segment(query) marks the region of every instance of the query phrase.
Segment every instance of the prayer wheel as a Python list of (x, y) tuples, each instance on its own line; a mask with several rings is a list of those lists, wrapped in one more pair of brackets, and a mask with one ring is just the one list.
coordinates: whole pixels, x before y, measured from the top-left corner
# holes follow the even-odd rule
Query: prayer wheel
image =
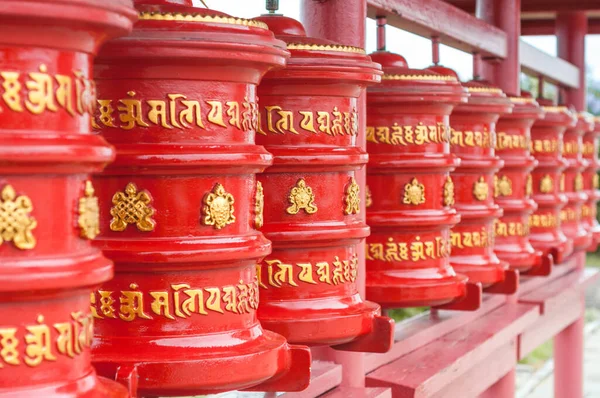
[(136, 16), (130, 1), (124, 0), (40, 0), (36, 1), (6, 0), (0, 6), (0, 167), (0, 337), (0, 397), (127, 397), (127, 390), (115, 382), (97, 377), (91, 363), (90, 355), (93, 331), (93, 320), (89, 305), (90, 291), (113, 276), (113, 264), (89, 243), (98, 233), (98, 197), (88, 175), (101, 171), (114, 157), (114, 151), (101, 137), (91, 134), (90, 121), (94, 113), (96, 92), (92, 74), (93, 58), (104, 41), (130, 32)]
[(597, 203), (600, 198), (598, 169), (600, 168), (600, 162), (598, 157), (600, 130), (600, 118), (596, 117), (594, 120), (594, 129), (585, 133), (583, 137), (583, 158), (588, 161), (588, 166), (583, 173), (583, 187), (584, 191), (588, 196), (588, 200), (582, 207), (582, 221), (586, 230), (591, 237), (592, 241), (587, 250), (590, 252), (595, 252), (600, 242), (600, 225), (597, 219)]
[(380, 305), (361, 299), (357, 285), (359, 265), (358, 248), (369, 232), (360, 204), (360, 192), (366, 188), (358, 183), (357, 173), (366, 166), (367, 156), (357, 143), (357, 136), (364, 134), (365, 122), (358, 113), (358, 99), (366, 86), (380, 82), (381, 70), (361, 49), (306, 36), (303, 26), (295, 20), (278, 15), (264, 15), (254, 20), (266, 23), (287, 46), (292, 55), (285, 69), (269, 72), (259, 86), (261, 129), (256, 141), (274, 155), (274, 164), (258, 177), (264, 191), (265, 220), (260, 222), (261, 230), (273, 243), (273, 251), (258, 266), (261, 303), (258, 317), (265, 327), (283, 335), (291, 342), (314, 345), (332, 345), (339, 349), (370, 352), (385, 352), (392, 346), (394, 323), (390, 318), (380, 316)]
[(561, 209), (565, 206), (567, 199), (560, 187), (561, 176), (567, 164), (562, 155), (563, 139), (564, 131), (576, 125), (576, 116), (565, 106), (555, 106), (548, 100), (538, 99), (545, 113), (544, 118), (535, 121), (531, 130), (531, 152), (538, 161), (538, 166), (531, 172), (531, 196), (538, 205), (538, 209), (530, 216), (529, 224), (530, 228), (530, 241), (534, 248), (551, 255), (556, 265), (561, 263), (573, 252), (573, 242), (565, 236), (561, 228)]
[(496, 127), (497, 136), (496, 145), (496, 152), (504, 162), (504, 167), (496, 174), (494, 191), (496, 201), (502, 208), (504, 212), (503, 216), (495, 223), (495, 250), (500, 259), (508, 262), (511, 268), (521, 271), (525, 271), (542, 266), (548, 271), (542, 274), (548, 274), (551, 266), (550, 259), (546, 254), (533, 248), (530, 242), (529, 222), (530, 216), (537, 209), (537, 205), (531, 197), (532, 193), (532, 181), (531, 172), (536, 166), (538, 161), (530, 154), (531, 128), (535, 121), (543, 117), (543, 110), (528, 92), (522, 92), (521, 97), (509, 97), (514, 105), (513, 112), (500, 117)]
[(478, 308), (481, 297), (480, 286), (467, 284), (467, 277), (456, 273), (450, 263), (450, 229), (459, 222), (460, 217), (454, 208), (457, 193), (455, 182), (449, 173), (459, 165), (459, 159), (450, 152), (449, 116), (457, 105), (466, 103), (468, 95), (455, 76), (440, 74), (427, 70), (410, 69), (405, 59), (400, 55), (381, 51), (372, 54), (372, 59), (382, 65), (384, 70), (383, 83), (368, 89), (367, 102), (367, 147), (370, 158), (367, 179), (370, 192), (370, 201), (367, 205), (367, 221), (373, 231), (367, 242), (367, 298), (388, 307), (438, 306), (443, 305), (465, 310)]
[(98, 130), (117, 150), (116, 161), (94, 180), (100, 205), (100, 234), (96, 244), (115, 262), (115, 278), (93, 293), (91, 299), (97, 325), (93, 347), (93, 360), (99, 372), (127, 384), (132, 395), (149, 396), (172, 396), (204, 394), (255, 387), (263, 391), (300, 391), (309, 384), (310, 353), (306, 347), (290, 346), (282, 336), (263, 330), (257, 316), (259, 282), (254, 265), (270, 252), (270, 243), (256, 228), (262, 217), (263, 189), (254, 176), (272, 163), (272, 156), (254, 141), (260, 123), (256, 93), (261, 77), (270, 69), (283, 67), (289, 53), (262, 22), (236, 18), (207, 9), (192, 7), (191, 1), (135, 1), (140, 18), (130, 36), (107, 43), (96, 61), (99, 106), (95, 121)]
[[(567, 198), (567, 203), (560, 213), (562, 230), (567, 237), (573, 241), (573, 251), (586, 250), (592, 243), (592, 234), (588, 232), (585, 227), (590, 224), (585, 222), (582, 216), (582, 212), (589, 199), (587, 194), (584, 190), (585, 180), (583, 174), (585, 170), (589, 167), (589, 161), (583, 157), (583, 137), (587, 134), (593, 134), (594, 128), (594, 118), (589, 114), (584, 112), (576, 113), (577, 121), (574, 127), (570, 127), (565, 131), (563, 143), (563, 156), (567, 162), (567, 166), (561, 177), (559, 185), (562, 192), (564, 192)], [(585, 219), (589, 219), (589, 215), (586, 215)]]

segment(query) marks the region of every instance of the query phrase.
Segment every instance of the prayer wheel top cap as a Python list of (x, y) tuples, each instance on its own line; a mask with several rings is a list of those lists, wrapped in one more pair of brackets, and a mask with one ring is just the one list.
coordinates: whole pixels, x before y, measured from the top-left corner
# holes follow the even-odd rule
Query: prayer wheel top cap
[[(23, 46), (27, 47), (36, 46), (95, 54), (106, 40), (128, 34), (131, 30), (136, 17), (131, 0), (62, 0), (55, 5), (49, 5), (47, 0), (2, 0), (2, 7), (0, 11), (0, 20), (4, 32), (10, 32), (10, 43), (16, 47)], [(74, 34), (74, 29), (81, 33)]]
[(301, 23), (291, 18), (276, 14), (265, 14), (253, 19), (253, 21), (266, 24), (276, 37), (286, 43), (291, 56), (284, 71), (269, 74), (269, 78), (291, 79), (296, 78), (305, 80), (310, 79), (343, 80), (363, 84), (380, 83), (382, 74), (380, 66), (371, 59), (362, 48), (344, 45), (323, 39), (306, 36), (305, 30)]
[(371, 54), (372, 60), (381, 64), (384, 73), (381, 85), (369, 89), (369, 101), (379, 101), (375, 97), (384, 96), (391, 100), (390, 96), (396, 97), (401, 102), (431, 102), (440, 103), (444, 102), (453, 105), (466, 102), (469, 95), (466, 89), (464, 89), (455, 75), (442, 74), (426, 69), (410, 69), (404, 57), (385, 51), (378, 51)]
[(565, 106), (557, 106), (554, 100), (543, 98), (538, 98), (537, 101), (539, 105), (541, 105), (544, 112), (544, 118), (536, 121), (536, 125), (552, 125), (570, 127), (575, 126), (577, 119), (575, 113)]
[(587, 112), (578, 112), (576, 115), (577, 119), (577, 123), (575, 127), (576, 129), (581, 130), (585, 133), (594, 131), (595, 123), (594, 116)]
[[(469, 94), (468, 103), (457, 106), (454, 112), (486, 112), (504, 114), (512, 112), (513, 107), (512, 103), (501, 89), (492, 85), (488, 82), (483, 80), (472, 80), (462, 84), (467, 90)], [(443, 66), (435, 65), (427, 69), (443, 75), (452, 76), (459, 80), (458, 74), (452, 69)]]
[[(536, 120), (543, 119), (544, 115), (544, 110), (533, 97), (529, 92), (525, 91), (521, 91), (521, 96), (508, 97), (514, 106), (512, 114), (512, 118), (525, 119), (531, 119)], [(511, 117), (511, 115), (507, 115), (507, 119)]]
[[(124, 68), (118, 68), (121, 78), (134, 78), (142, 72), (147, 77), (156, 78), (177, 77), (181, 79), (196, 80), (200, 78), (217, 81), (235, 79), (240, 82), (258, 84), (264, 74), (271, 69), (284, 67), (289, 54), (285, 47), (285, 43), (276, 39), (273, 34), (263, 22), (233, 17), (227, 14), (202, 7), (192, 7), (189, 0), (140, 0), (135, 3), (139, 19), (130, 35), (109, 42), (102, 49), (96, 61), (96, 78), (112, 78), (109, 73), (116, 73), (115, 64), (122, 64)], [(230, 70), (237, 69), (236, 73), (227, 73), (222, 70), (223, 66)], [(130, 68), (131, 62), (135, 62), (136, 68)], [(108, 63), (112, 67), (104, 67)]]

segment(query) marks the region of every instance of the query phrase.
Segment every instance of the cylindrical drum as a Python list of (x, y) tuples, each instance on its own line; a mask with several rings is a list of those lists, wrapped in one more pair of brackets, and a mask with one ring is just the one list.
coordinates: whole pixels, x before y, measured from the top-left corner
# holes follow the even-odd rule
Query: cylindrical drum
[(565, 235), (573, 241), (573, 251), (585, 250), (592, 244), (592, 236), (585, 228), (586, 224), (583, 219), (582, 214), (583, 207), (588, 201), (588, 195), (584, 190), (584, 178), (583, 173), (589, 166), (589, 161), (583, 157), (583, 136), (594, 131), (594, 118), (588, 113), (581, 112), (576, 114), (577, 120), (576, 125), (567, 129), (564, 135), (563, 151), (563, 155), (567, 163), (567, 167), (561, 177), (560, 184), (560, 188), (565, 194), (567, 198), (567, 204), (561, 211), (561, 227)]
[[(380, 306), (361, 298), (357, 285), (359, 265), (358, 246), (370, 232), (360, 208), (360, 192), (366, 188), (359, 185), (356, 175), (366, 164), (367, 156), (357, 143), (357, 136), (364, 134), (365, 121), (359, 120), (357, 100), (366, 86), (380, 82), (381, 69), (359, 48), (338, 45), (329, 41), (306, 36), (303, 26), (293, 19), (275, 15), (265, 15), (256, 19), (268, 24), (278, 37), (286, 42), (291, 56), (285, 69), (268, 73), (259, 87), (261, 130), (256, 140), (274, 155), (274, 164), (258, 177), (264, 191), (264, 224), (261, 230), (273, 243), (273, 252), (262, 261), (258, 268), (261, 303), (258, 316), (264, 326), (285, 336), (289, 341), (314, 345), (358, 344), (348, 348), (367, 351), (387, 351), (391, 346), (392, 319), (380, 317)], [(367, 340), (377, 343), (369, 347), (358, 342)], [(382, 332), (378, 324), (388, 328)]]
[(543, 252), (533, 248), (529, 240), (529, 217), (537, 209), (537, 205), (531, 198), (531, 187), (532, 181), (531, 172), (537, 164), (536, 159), (530, 154), (531, 128), (535, 121), (543, 117), (543, 110), (535, 100), (527, 93), (523, 91), (522, 96), (510, 98), (514, 105), (513, 112), (499, 118), (496, 128), (497, 133), (496, 152), (504, 162), (504, 167), (496, 174), (494, 192), (497, 203), (502, 207), (504, 214), (495, 224), (495, 250), (500, 259), (508, 262), (511, 268), (525, 271), (541, 264)]
[(100, 204), (100, 235), (96, 243), (115, 263), (115, 278), (92, 294), (92, 308), (98, 323), (93, 347), (94, 363), (100, 373), (127, 382), (133, 395), (150, 396), (196, 395), (250, 387), (275, 377), (281, 382), (276, 391), (299, 390), (308, 385), (310, 357), (307, 347), (290, 347), (282, 336), (263, 330), (258, 320), (259, 286), (255, 264), (271, 251), (270, 243), (255, 227), (262, 214), (263, 189), (254, 176), (272, 163), (272, 156), (254, 141), (260, 125), (256, 91), (263, 74), (275, 67), (283, 67), (289, 54), (264, 23), (232, 17), (210, 10), (164, 1), (136, 1), (140, 19), (129, 37), (111, 41), (103, 48), (96, 62), (99, 102), (95, 123), (100, 133), (117, 148), (116, 162), (94, 180)]
[(583, 188), (588, 197), (587, 201), (582, 207), (581, 215), (584, 228), (591, 236), (592, 242), (587, 250), (594, 253), (600, 243), (600, 225), (597, 219), (597, 203), (600, 199), (599, 181), (598, 170), (600, 167), (600, 162), (598, 157), (600, 130), (600, 118), (596, 117), (594, 120), (594, 129), (585, 133), (583, 137), (583, 158), (588, 161), (588, 166), (584, 169), (583, 176)]
[(460, 160), (450, 153), (449, 116), (455, 106), (466, 101), (468, 94), (455, 77), (424, 70), (410, 69), (402, 56), (386, 52), (372, 53), (372, 59), (383, 65), (383, 84), (368, 89), (367, 102), (367, 147), (370, 158), (367, 178), (372, 200), (367, 209), (367, 221), (373, 231), (367, 242), (367, 298), (387, 307), (435, 306), (459, 300), (465, 296), (467, 277), (456, 274), (450, 263), (450, 229), (461, 219), (455, 209), (455, 184), (449, 173), (458, 166)]
[(91, 364), (90, 348), (93, 334), (93, 320), (89, 304), (90, 291), (113, 276), (113, 264), (89, 243), (99, 232), (98, 195), (88, 175), (101, 171), (114, 157), (114, 151), (100, 136), (91, 134), (90, 121), (96, 105), (95, 85), (92, 79), (92, 65), (95, 54), (105, 40), (127, 34), (131, 29), (136, 15), (129, 0), (4, 0), (0, 9), (0, 269), (0, 397), (127, 397), (127, 391), (117, 383), (98, 378)]
[(538, 166), (531, 172), (531, 189), (532, 197), (538, 205), (537, 209), (530, 217), (530, 241), (534, 248), (552, 256), (555, 264), (560, 264), (573, 252), (573, 242), (565, 236), (560, 227), (561, 221), (560, 217), (561, 211), (567, 201), (566, 197), (560, 189), (560, 182), (562, 173), (566, 167), (566, 162), (563, 158), (562, 153), (563, 136), (566, 129), (575, 126), (576, 116), (564, 106), (553, 106), (550, 102), (546, 102), (542, 99), (537, 99), (543, 105), (544, 117), (535, 121), (531, 130), (531, 152), (538, 161)]

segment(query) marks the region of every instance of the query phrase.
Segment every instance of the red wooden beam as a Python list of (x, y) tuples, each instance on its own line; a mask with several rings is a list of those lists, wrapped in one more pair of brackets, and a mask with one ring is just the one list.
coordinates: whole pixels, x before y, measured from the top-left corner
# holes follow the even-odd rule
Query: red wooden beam
[(301, 392), (293, 393), (286, 393), (282, 395), (286, 398), (297, 398), (316, 397), (340, 385), (342, 381), (342, 366), (331, 362), (313, 360), (311, 367), (311, 380), (308, 388)]
[(570, 63), (561, 59), (550, 55), (521, 40), (520, 48), (521, 71), (534, 76), (545, 75), (545, 80), (564, 87), (575, 88), (579, 87), (579, 69)]
[(391, 389), (387, 388), (347, 388), (339, 387), (321, 396), (321, 398), (392, 398), (392, 394)]
[(369, 17), (374, 19), (378, 16), (385, 16), (389, 25), (429, 38), (438, 35), (441, 43), (470, 53), (478, 52), (487, 57), (505, 58), (506, 54), (506, 34), (501, 30), (484, 22), (465, 12), (441, 0), (367, 0)]
[[(521, 10), (523, 13), (540, 12), (580, 11), (596, 10), (600, 10), (600, 0), (522, 0)], [(476, 5), (476, 0), (445, 0), (449, 3), (468, 13), (475, 13)]]
[[(378, 387), (391, 387), (394, 396), (407, 397), (426, 397), (473, 396), (481, 393), (513, 367), (516, 360), (516, 347), (513, 343), (519, 334), (539, 317), (539, 311), (536, 306), (521, 304), (506, 304), (478, 319), (402, 357), (394, 362), (384, 366), (367, 375), (367, 386)], [(491, 373), (496, 365), (503, 371), (495, 373), (493, 378), (484, 377), (481, 368), (486, 368)], [(469, 387), (471, 394), (464, 393), (466, 379), (470, 380)], [(455, 395), (447, 395), (448, 391), (457, 392), (463, 390), (463, 394)], [(498, 365), (493, 358), (502, 358), (502, 363)], [(511, 354), (505, 357), (498, 354), (507, 351)]]
[[(556, 31), (556, 23), (554, 19), (527, 19), (521, 21), (521, 31), (522, 35), (554, 35)], [(600, 34), (600, 19), (596, 18), (588, 18), (588, 34)]]

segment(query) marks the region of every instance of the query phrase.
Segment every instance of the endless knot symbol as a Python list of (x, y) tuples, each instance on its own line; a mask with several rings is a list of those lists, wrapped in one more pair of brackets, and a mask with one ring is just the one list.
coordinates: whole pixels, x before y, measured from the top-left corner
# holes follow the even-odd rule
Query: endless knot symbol
[(22, 195), (17, 197), (14, 188), (10, 185), (6, 185), (1, 192), (0, 211), (0, 245), (4, 242), (12, 242), (18, 249), (25, 250), (33, 249), (36, 244), (36, 240), (31, 231), (38, 225), (35, 219), (29, 215), (33, 209), (32, 203), (29, 197)]
[(129, 224), (135, 224), (140, 231), (146, 232), (154, 230), (156, 222), (151, 218), (156, 211), (149, 205), (152, 200), (147, 191), (138, 192), (134, 183), (128, 183), (124, 192), (118, 192), (113, 195), (112, 202), (114, 206), (111, 209), (110, 213), (113, 217), (109, 228), (113, 231), (118, 232), (124, 231)]
[(349, 215), (354, 214), (358, 214), (360, 211), (360, 200), (359, 196), (360, 188), (355, 179), (351, 177), (350, 184), (346, 191), (346, 195), (345, 199), (346, 207), (343, 214)]
[(315, 198), (311, 187), (307, 186), (304, 179), (299, 179), (297, 182), (295, 187), (291, 189), (288, 199), (291, 204), (286, 210), (287, 213), (293, 215), (298, 214), (300, 210), (304, 210), (308, 214), (313, 214), (317, 212), (318, 208), (314, 202)]
[(84, 189), (85, 196), (79, 199), (79, 209), (78, 225), (81, 229), (80, 234), (82, 238), (93, 239), (99, 234), (99, 213), (98, 198), (93, 195), (95, 191), (91, 182), (89, 180), (85, 182), (85, 191)]
[(236, 219), (234, 215), (234, 198), (232, 194), (226, 192), (223, 186), (218, 182), (214, 187), (212, 192), (205, 195), (203, 211), (204, 213), (204, 225), (215, 226), (215, 229), (221, 229), (227, 225), (234, 223)]

